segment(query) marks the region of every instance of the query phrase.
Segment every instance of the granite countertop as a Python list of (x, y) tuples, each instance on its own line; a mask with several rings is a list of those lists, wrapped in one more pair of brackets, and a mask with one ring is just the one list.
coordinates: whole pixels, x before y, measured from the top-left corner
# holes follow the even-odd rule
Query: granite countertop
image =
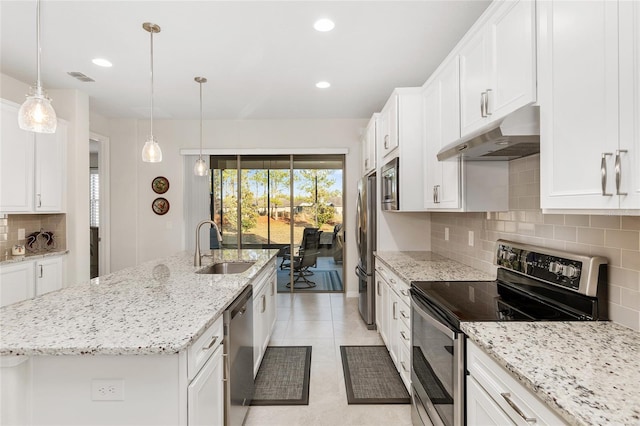
[(55, 250), (43, 252), (39, 252), (35, 253), (28, 252), (24, 255), (20, 256), (16, 256), (8, 255), (8, 257), (3, 257), (0, 261), (0, 265), (15, 263), (25, 261), (38, 259), (52, 256), (56, 256), (63, 255), (69, 253), (69, 251), (65, 249)]
[(374, 253), (378, 260), (380, 260), (402, 279), (409, 283), (412, 281), (477, 281), (496, 280), (496, 274), (488, 274), (456, 261), (442, 256), (429, 251), (378, 251)]
[(78, 355), (173, 354), (185, 349), (212, 324), (270, 260), (277, 254), (276, 250), (224, 250), (211, 251), (213, 257), (203, 257), (203, 266), (221, 260), (254, 260), (256, 264), (241, 274), (217, 275), (194, 274), (200, 267), (193, 267), (193, 253), (184, 252), (162, 259), (151, 261), (29, 300), (0, 308), (0, 324), (2, 331), (0, 342), (0, 355)]
[(623, 424), (640, 424), (640, 333), (611, 322), (588, 322), (474, 322), (462, 323), (461, 329), (488, 354), (554, 410), (571, 424), (584, 425)]

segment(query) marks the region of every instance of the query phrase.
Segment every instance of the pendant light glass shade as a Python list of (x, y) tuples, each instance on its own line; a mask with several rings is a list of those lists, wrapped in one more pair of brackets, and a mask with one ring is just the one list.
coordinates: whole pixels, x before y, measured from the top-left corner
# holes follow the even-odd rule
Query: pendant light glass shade
[(142, 161), (147, 162), (154, 163), (162, 161), (162, 152), (159, 145), (152, 135), (148, 136), (142, 150)]
[(194, 166), (194, 174), (197, 176), (207, 176), (209, 169), (206, 163), (202, 157), (203, 136), (202, 127), (203, 120), (202, 107), (202, 84), (207, 82), (207, 79), (203, 77), (195, 77), (194, 80), (199, 83), (200, 89), (200, 152), (199, 157)]
[(196, 162), (194, 168), (194, 174), (197, 176), (206, 176), (208, 173), (208, 167), (206, 163), (203, 158), (200, 157)]
[(42, 88), (40, 74), (40, 54), (41, 50), (40, 41), (40, 1), (36, 1), (36, 21), (37, 43), (37, 81), (35, 87), (31, 87), (27, 98), (20, 108), (18, 116), (18, 121), (19, 127), (23, 130), (41, 133), (55, 133), (57, 126), (57, 116), (51, 104), (51, 99), (47, 97), (45, 92)]
[(162, 31), (159, 25), (147, 22), (142, 25), (144, 30), (150, 33), (150, 47), (151, 69), (151, 101), (150, 124), (150, 134), (144, 144), (142, 151), (142, 161), (145, 162), (156, 163), (162, 161), (162, 151), (153, 134), (153, 119), (154, 97), (153, 70), (153, 34)]

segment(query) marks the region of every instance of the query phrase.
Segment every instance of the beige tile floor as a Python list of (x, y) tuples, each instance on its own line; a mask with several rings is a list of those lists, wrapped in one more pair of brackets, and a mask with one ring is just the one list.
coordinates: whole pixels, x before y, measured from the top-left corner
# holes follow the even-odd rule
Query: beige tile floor
[(278, 318), (270, 344), (275, 346), (312, 345), (312, 353), (309, 406), (258, 406), (250, 408), (245, 422), (246, 426), (263, 425), (333, 425), (411, 425), (410, 405), (348, 405), (346, 395), (339, 345), (375, 345), (383, 343), (377, 332), (368, 330), (359, 316), (357, 298), (345, 298), (343, 294), (320, 293), (322, 294), (278, 294)]

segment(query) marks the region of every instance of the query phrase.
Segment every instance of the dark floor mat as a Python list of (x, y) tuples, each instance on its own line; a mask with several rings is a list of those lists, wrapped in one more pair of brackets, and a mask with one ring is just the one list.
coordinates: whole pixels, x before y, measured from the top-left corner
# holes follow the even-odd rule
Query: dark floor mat
[(399, 374), (396, 369), (390, 356), (385, 346), (340, 346), (348, 403), (351, 404), (410, 404), (410, 397)]
[(289, 346), (285, 347), (269, 346), (266, 350), (256, 377), (254, 398), (251, 405), (309, 405), (309, 389), (311, 354), (312, 346)]

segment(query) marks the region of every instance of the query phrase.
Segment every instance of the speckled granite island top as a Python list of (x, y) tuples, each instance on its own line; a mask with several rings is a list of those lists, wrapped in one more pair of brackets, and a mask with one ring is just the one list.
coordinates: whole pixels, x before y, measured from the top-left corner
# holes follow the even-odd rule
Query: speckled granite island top
[(222, 260), (251, 260), (257, 263), (241, 274), (216, 275), (194, 274), (200, 267), (193, 267), (193, 253), (184, 252), (162, 259), (151, 261), (48, 294), (1, 308), (0, 313), (0, 355), (134, 355), (176, 353), (186, 348), (212, 324), (270, 260), (276, 255), (277, 250), (225, 250), (213, 251), (213, 257), (203, 257), (202, 266)]
[(640, 425), (640, 333), (610, 322), (470, 322), (462, 324), (462, 330), (494, 359), (571, 424), (586, 425), (614, 424), (619, 425)]
[(374, 255), (408, 283), (412, 281), (475, 281), (494, 280), (496, 277), (460, 263), (456, 261), (439, 255), (429, 251), (377, 251)]

